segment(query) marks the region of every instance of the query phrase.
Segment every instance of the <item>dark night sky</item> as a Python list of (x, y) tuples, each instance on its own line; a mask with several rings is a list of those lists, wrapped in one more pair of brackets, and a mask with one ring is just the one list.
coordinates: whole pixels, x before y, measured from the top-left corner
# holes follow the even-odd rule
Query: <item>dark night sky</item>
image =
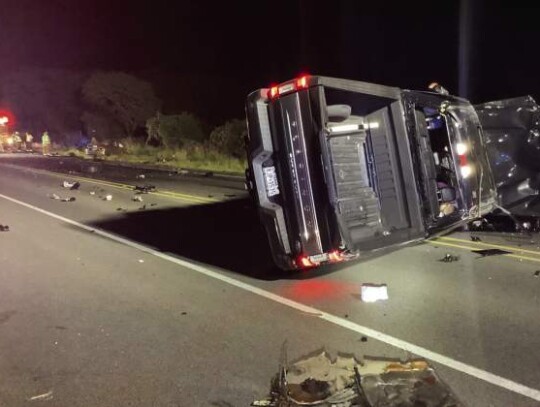
[[(458, 93), (459, 1), (434, 2), (336, 1), (320, 2), (305, 0), (273, 1), (253, 0), (248, 2), (222, 1), (153, 1), (0, 0), (0, 74), (27, 66), (63, 68), (88, 71), (99, 69), (118, 69), (134, 73), (153, 81), (168, 110), (191, 109), (211, 122), (242, 115), (245, 96), (251, 90), (293, 77), (302, 72), (369, 81), (409, 88), (424, 88), (431, 80), (437, 80)], [(469, 95), (474, 102), (530, 94), (540, 99), (539, 62), (540, 30), (537, 23), (540, 7), (525, 6), (516, 1), (508, 2), (513, 8), (502, 7), (489, 0), (473, 0), (470, 45), (471, 53), (471, 84)]]

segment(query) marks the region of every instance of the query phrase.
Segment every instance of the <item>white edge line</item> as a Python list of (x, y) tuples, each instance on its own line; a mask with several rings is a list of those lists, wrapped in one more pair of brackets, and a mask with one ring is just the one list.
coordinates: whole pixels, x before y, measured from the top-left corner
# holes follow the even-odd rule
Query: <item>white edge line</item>
[(450, 368), (467, 374), (494, 385), (535, 400), (540, 402), (540, 390), (532, 388), (448, 357), (386, 334), (306, 305), (297, 302), (210, 270), (202, 266), (164, 253), (97, 228), (91, 227), (40, 208), (0, 193), (0, 197), (53, 218), (96, 234), (137, 249), (160, 258), (187, 268), (265, 298), (305, 313), (309, 313), (316, 317), (351, 331), (370, 337), (387, 344), (404, 350)]

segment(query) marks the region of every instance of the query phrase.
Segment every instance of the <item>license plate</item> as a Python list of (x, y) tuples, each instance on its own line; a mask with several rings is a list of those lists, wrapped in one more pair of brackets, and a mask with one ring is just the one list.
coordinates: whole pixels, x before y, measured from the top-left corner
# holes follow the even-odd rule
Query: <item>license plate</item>
[(263, 170), (265, 179), (266, 191), (268, 196), (271, 197), (280, 194), (277, 178), (276, 170), (274, 166), (264, 167)]
[(328, 260), (328, 255), (327, 253), (323, 253), (317, 255), (309, 256), (309, 258), (312, 262), (316, 263), (320, 263)]

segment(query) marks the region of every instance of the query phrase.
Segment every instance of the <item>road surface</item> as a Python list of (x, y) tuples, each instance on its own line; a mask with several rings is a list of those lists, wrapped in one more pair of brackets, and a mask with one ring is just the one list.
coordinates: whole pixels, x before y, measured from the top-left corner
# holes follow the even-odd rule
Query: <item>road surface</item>
[[(77, 160), (2, 155), (0, 159), (0, 224), (10, 226), (0, 237), (0, 406), (246, 406), (267, 394), (271, 377), (276, 373), (282, 344), (286, 341), (291, 361), (321, 348), (363, 356), (426, 357), (467, 406), (540, 406), (540, 336), (539, 311), (540, 277), (534, 276), (540, 265), (537, 237), (520, 234), (477, 234), (482, 241), (472, 242), (468, 233), (460, 232), (434, 241), (335, 268), (301, 273), (281, 273), (272, 266), (263, 231), (239, 181), (224, 179), (110, 168), (89, 173)], [(364, 304), (359, 297), (361, 283), (387, 283), (390, 300)], [(134, 201), (133, 185), (155, 183), (158, 193), (141, 195), (143, 202)], [(508, 255), (480, 258), (470, 250), (496, 247), (510, 251)], [(79, 181), (80, 189), (71, 192), (60, 186), (64, 180)], [(447, 252), (460, 257), (455, 263), (439, 262)], [(50, 198), (55, 194), (61, 198), (75, 197), (74, 203)]]

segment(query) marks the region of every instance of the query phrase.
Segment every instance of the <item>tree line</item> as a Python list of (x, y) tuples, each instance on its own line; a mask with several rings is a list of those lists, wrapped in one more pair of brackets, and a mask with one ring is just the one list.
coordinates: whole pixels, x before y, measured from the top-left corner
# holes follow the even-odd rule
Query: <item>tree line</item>
[(239, 157), (243, 156), (242, 141), (245, 131), (245, 123), (241, 120), (232, 120), (222, 125), (212, 129), (193, 114), (189, 112), (180, 112), (166, 115), (161, 112), (162, 102), (155, 92), (152, 84), (131, 74), (123, 72), (111, 71), (84, 73), (52, 69), (23, 69), (0, 77), (0, 98), (2, 107), (11, 111), (16, 119), (15, 128), (21, 131), (28, 131), (39, 134), (45, 130), (52, 134), (54, 141), (75, 146), (78, 142), (94, 137), (99, 141), (109, 141), (131, 138), (139, 139), (148, 144), (176, 148), (194, 143), (210, 145), (225, 153)]

